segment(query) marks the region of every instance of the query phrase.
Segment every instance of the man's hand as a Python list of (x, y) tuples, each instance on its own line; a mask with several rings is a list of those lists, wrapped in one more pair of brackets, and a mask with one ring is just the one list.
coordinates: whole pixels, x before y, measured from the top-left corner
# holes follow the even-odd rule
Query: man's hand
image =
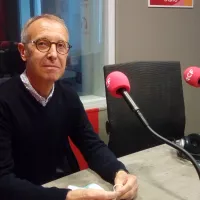
[(115, 190), (118, 194), (118, 198), (116, 199), (123, 199), (130, 200), (135, 198), (137, 194), (138, 186), (137, 180), (136, 176), (129, 174), (122, 170), (118, 171), (115, 178)]
[(69, 191), (67, 195), (66, 200), (112, 200), (116, 199), (117, 195), (117, 193), (113, 191), (107, 191), (99, 189), (76, 189), (78, 190)]

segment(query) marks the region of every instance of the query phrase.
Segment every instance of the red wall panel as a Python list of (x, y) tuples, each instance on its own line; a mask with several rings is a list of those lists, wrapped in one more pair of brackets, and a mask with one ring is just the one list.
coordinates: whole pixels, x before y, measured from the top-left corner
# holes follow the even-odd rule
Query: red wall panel
[[(99, 109), (97, 108), (93, 108), (95, 109), (90, 109), (86, 110), (87, 115), (93, 127), (95, 132), (98, 133), (99, 131)], [(87, 169), (88, 167), (88, 165), (84, 158), (82, 154), (79, 150), (73, 143), (69, 137), (70, 145), (75, 155), (79, 165), (80, 169), (80, 170)]]

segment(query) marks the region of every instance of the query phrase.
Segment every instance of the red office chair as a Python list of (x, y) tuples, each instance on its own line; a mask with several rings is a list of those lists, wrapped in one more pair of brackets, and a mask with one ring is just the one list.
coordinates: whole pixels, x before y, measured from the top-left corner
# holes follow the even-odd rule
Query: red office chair
[(5, 23), (5, 1), (0, 0), (0, 28), (1, 26), (0, 31), (0, 40), (5, 40), (6, 36), (5, 31), (6, 30)]

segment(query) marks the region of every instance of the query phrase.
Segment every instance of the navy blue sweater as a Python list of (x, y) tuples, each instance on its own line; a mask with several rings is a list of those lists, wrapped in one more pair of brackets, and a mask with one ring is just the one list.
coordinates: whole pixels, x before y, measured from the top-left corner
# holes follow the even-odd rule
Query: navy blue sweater
[(82, 104), (77, 94), (70, 87), (63, 85), (60, 81), (56, 82), (54, 93), (48, 104), (44, 107), (36, 100), (24, 86), (18, 75), (0, 86), (0, 200), (7, 200), (65, 200), (68, 190), (66, 189), (59, 189), (55, 187), (49, 188), (42, 187), (41, 184), (51, 181), (62, 176), (70, 174), (79, 170), (77, 162), (69, 144), (68, 135), (82, 152), (91, 169), (98, 173), (104, 180), (113, 183), (115, 173), (120, 169), (126, 170), (124, 165), (116, 159), (114, 155), (100, 139), (98, 135), (94, 133), (93, 129), (88, 119)]

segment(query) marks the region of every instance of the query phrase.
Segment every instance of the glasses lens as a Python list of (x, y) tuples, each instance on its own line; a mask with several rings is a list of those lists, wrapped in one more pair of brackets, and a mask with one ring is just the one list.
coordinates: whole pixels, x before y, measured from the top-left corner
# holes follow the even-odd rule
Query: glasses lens
[(57, 49), (58, 53), (63, 54), (67, 54), (69, 50), (69, 44), (63, 41), (61, 41), (57, 43)]
[(40, 39), (36, 41), (36, 46), (39, 51), (43, 52), (47, 52), (50, 48), (51, 44), (50, 41), (49, 41), (45, 39)]

